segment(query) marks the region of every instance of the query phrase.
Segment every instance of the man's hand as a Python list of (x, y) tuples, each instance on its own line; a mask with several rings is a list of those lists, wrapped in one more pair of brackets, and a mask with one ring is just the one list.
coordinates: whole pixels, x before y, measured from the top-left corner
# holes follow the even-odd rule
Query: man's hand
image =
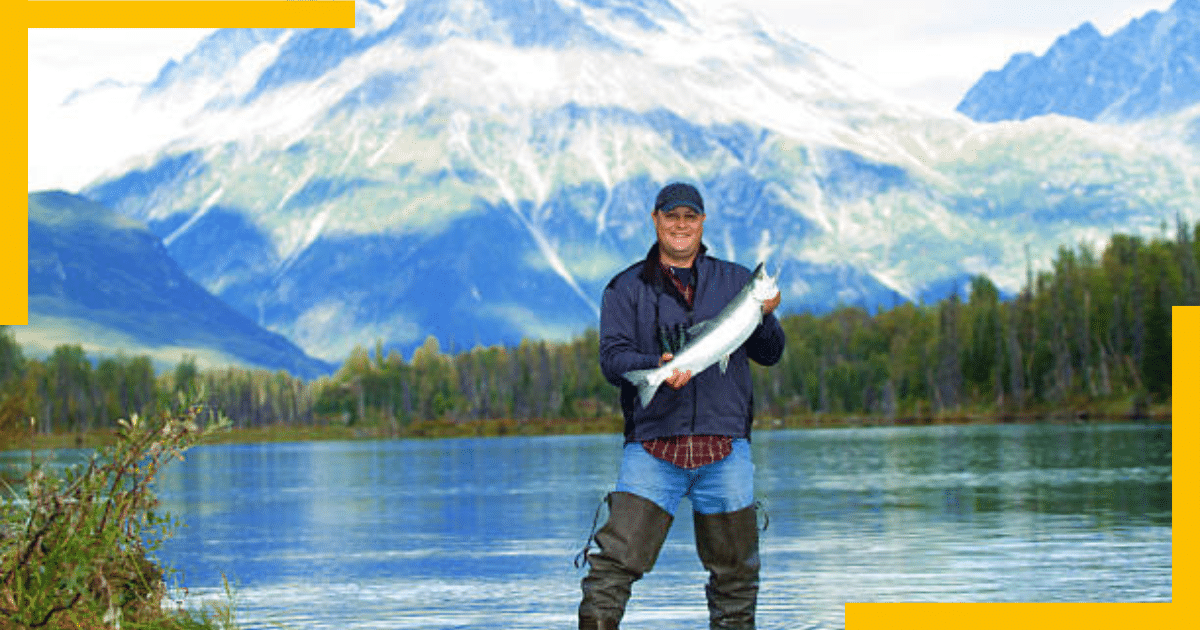
[(763, 317), (769, 315), (781, 304), (781, 293), (777, 293), (776, 296), (763, 302), (762, 307)]
[[(681, 372), (676, 368), (669, 377), (663, 382), (673, 389), (678, 390), (687, 384), (690, 380), (692, 373), (690, 370)], [(670, 353), (663, 353), (660, 359), (660, 366), (670, 361), (675, 357)]]

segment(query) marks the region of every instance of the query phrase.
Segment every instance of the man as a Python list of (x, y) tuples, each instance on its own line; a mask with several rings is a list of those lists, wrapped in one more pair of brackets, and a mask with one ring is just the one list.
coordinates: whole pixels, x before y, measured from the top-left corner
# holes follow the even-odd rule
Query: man
[(711, 628), (754, 628), (759, 572), (758, 537), (749, 442), (752, 419), (752, 392), (749, 359), (769, 367), (780, 360), (786, 338), (773, 312), (781, 302), (778, 294), (763, 304), (764, 321), (731, 357), (725, 372), (711, 367), (697, 374), (675, 371), (644, 409), (635, 387), (621, 376), (630, 370), (653, 368), (670, 361), (683, 344), (681, 336), (691, 325), (714, 318), (752, 277), (744, 266), (707, 256), (702, 240), (705, 212), (703, 201), (695, 186), (676, 182), (661, 189), (651, 214), (658, 238), (645, 259), (618, 274), (604, 290), (600, 326), (600, 362), (605, 378), (618, 387), (625, 420), (625, 444), (616, 490), (608, 495), (609, 518), (592, 538), (600, 550), (583, 554), (591, 568), (582, 581), (583, 598), (579, 610), (580, 630), (617, 629), (634, 583), (652, 569), (682, 498), (688, 497), (693, 507), (697, 553), (711, 575), (706, 588)]

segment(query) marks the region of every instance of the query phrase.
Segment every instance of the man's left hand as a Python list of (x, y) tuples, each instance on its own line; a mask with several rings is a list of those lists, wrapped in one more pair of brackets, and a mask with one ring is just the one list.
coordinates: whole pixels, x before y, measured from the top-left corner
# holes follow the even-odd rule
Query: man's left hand
[[(680, 389), (689, 382), (692, 375), (691, 369), (683, 372), (675, 368), (670, 376), (663, 382), (673, 389)], [(662, 353), (659, 364), (660, 366), (672, 360), (675, 356), (670, 353)]]
[(762, 307), (763, 317), (769, 315), (781, 304), (781, 293), (777, 293), (776, 296), (763, 302)]

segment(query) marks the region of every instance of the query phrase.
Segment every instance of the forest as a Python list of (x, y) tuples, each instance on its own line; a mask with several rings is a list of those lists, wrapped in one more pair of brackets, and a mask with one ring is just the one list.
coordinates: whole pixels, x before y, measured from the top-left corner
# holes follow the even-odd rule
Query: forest
[[(935, 304), (902, 303), (873, 313), (849, 305), (824, 314), (788, 314), (780, 319), (789, 340), (782, 361), (769, 369), (754, 365), (756, 419), (867, 417), (894, 423), (971, 417), (1016, 418), (1061, 413), (1140, 416), (1155, 406), (1169, 408), (1171, 397), (1171, 307), (1200, 304), (1199, 230), (1178, 219), (1173, 237), (1164, 223), (1161, 237), (1149, 239), (1115, 233), (1099, 254), (1090, 246), (1060, 247), (1050, 268), (1035, 273), (1029, 268), (1021, 291), (1006, 298), (986, 276), (973, 277), (964, 295), (954, 294)], [(617, 389), (603, 379), (598, 364), (598, 332), (592, 329), (567, 343), (525, 339), (518, 344), (447, 351), (431, 336), (407, 359), (377, 342), (356, 348), (333, 376), (307, 381), (282, 372), (241, 368), (199, 369), (193, 357), (183, 357), (173, 370), (156, 371), (148, 356), (88, 357), (79, 345), (60, 345), (45, 359), (27, 357), (8, 330), (0, 327), (0, 437), (36, 433), (81, 433), (114, 428), (119, 418), (165, 411), (187, 396), (198, 397), (212, 419), (222, 412), (236, 428), (329, 426), (372, 427), (387, 435), (408, 435), (413, 427), (431, 423), (459, 425), (484, 421), (559, 423), (619, 416)]]

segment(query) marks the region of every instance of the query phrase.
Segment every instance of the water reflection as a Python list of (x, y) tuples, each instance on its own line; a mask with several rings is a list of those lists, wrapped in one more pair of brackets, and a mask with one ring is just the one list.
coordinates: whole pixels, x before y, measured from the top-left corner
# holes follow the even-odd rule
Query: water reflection
[[(185, 571), (186, 583), (203, 595), (227, 573), (238, 585), (238, 605), (244, 627), (345, 628), (572, 628), (580, 575), (570, 564), (586, 536), (597, 504), (616, 479), (620, 436), (586, 436), (204, 447), (168, 470), (159, 490), (169, 508), (189, 525), (163, 550), (164, 559)], [(1171, 433), (1169, 427), (1113, 425), (950, 427), (759, 432), (754, 441), (758, 493), (770, 513), (770, 528), (763, 536), (764, 578), (759, 628), (839, 628), (847, 601), (1169, 601), (1171, 596)], [(658, 630), (705, 624), (704, 573), (694, 553), (690, 517), (684, 505), (654, 572), (636, 586), (627, 625)]]

